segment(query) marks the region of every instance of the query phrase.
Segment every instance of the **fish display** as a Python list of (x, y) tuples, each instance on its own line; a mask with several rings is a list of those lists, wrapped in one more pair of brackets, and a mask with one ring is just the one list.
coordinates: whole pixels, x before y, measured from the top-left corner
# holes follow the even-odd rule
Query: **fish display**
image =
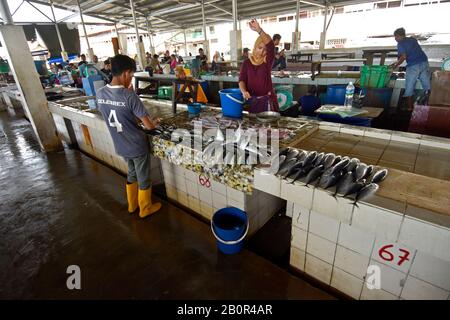
[(279, 165), (277, 174), (281, 179), (290, 180), (291, 185), (298, 181), (304, 182), (304, 186), (332, 190), (332, 195), (337, 201), (337, 197), (351, 198), (354, 205), (375, 194), (379, 188), (378, 184), (384, 180), (388, 174), (388, 169), (381, 169), (376, 171), (374, 166), (363, 163), (358, 159), (328, 153), (313, 151), (298, 150), (294, 148), (288, 147), (278, 153), (279, 161)]

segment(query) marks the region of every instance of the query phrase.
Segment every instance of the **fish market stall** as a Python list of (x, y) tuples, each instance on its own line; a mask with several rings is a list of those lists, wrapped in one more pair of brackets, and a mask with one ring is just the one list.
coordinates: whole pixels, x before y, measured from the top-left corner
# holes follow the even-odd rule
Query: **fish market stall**
[[(205, 108), (197, 115), (188, 114), (186, 106), (180, 105), (176, 114), (172, 114), (170, 101), (155, 102), (149, 99), (142, 99), (151, 115), (162, 117), (161, 127), (147, 133), (153, 142), (152, 175), (153, 183), (164, 183), (168, 198), (210, 220), (215, 211), (227, 206), (237, 207), (245, 211), (250, 222), (250, 235), (255, 233), (277, 212), (286, 206), (286, 214), (292, 218), (290, 266), (356, 299), (404, 299), (422, 298), (447, 299), (450, 293), (450, 166), (450, 140), (423, 135), (360, 127), (296, 118), (281, 118), (274, 122), (262, 122), (246, 113), (240, 121), (222, 117), (219, 108)], [(125, 173), (126, 166), (123, 160), (116, 156), (106, 125), (100, 115), (88, 109), (85, 101), (49, 102), (60, 137), (67, 142), (76, 141), (82, 150)], [(259, 129), (268, 130), (279, 129), (280, 139), (278, 151), (273, 152), (271, 139), (264, 140), (253, 149), (242, 132)], [(375, 281), (367, 274), (368, 266), (381, 274), (379, 289), (369, 290), (366, 284)], [(263, 156), (271, 160), (267, 163), (240, 163), (256, 156)], [(227, 130), (233, 130), (233, 136), (228, 140)], [(201, 135), (195, 129), (201, 126)], [(279, 166), (273, 165), (276, 158)], [(215, 152), (218, 145), (220, 152)]]

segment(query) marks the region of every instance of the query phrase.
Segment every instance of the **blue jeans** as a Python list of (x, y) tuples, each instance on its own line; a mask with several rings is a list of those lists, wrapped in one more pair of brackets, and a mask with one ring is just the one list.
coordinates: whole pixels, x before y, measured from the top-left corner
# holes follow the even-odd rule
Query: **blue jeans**
[(418, 79), (420, 80), (423, 90), (427, 91), (431, 89), (429, 65), (428, 62), (424, 62), (410, 66), (407, 66), (406, 72), (405, 83), (405, 88), (404, 97), (409, 97), (413, 96), (416, 83)]

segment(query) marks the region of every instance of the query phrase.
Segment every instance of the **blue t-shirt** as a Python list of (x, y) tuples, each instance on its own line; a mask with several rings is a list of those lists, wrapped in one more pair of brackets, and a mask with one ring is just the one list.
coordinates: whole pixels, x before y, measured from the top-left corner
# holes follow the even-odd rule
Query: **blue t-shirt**
[(98, 108), (102, 115), (106, 123), (112, 138), (114, 145), (117, 154), (125, 158), (134, 158), (142, 156), (149, 152), (149, 147), (148, 138), (144, 131), (139, 127), (136, 118), (147, 116), (148, 114), (142, 102), (135, 92), (124, 88), (123, 86), (114, 86), (106, 85), (97, 91), (96, 97)]
[(315, 116), (315, 115), (314, 111), (321, 107), (321, 102), (319, 98), (313, 95), (305, 95), (300, 98), (299, 103), (301, 107), (301, 111), (300, 114), (306, 116)]
[(397, 47), (399, 56), (405, 54), (406, 56), (407, 67), (428, 61), (426, 54), (425, 54), (415, 38), (408, 37), (398, 42)]

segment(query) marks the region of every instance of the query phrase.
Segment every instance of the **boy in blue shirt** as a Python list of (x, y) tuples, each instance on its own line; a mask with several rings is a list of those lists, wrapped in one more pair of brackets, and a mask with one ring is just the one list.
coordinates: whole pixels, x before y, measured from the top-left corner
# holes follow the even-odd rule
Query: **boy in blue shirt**
[(142, 102), (135, 92), (129, 89), (136, 67), (135, 61), (126, 55), (117, 55), (111, 59), (111, 73), (113, 77), (111, 83), (98, 90), (96, 95), (98, 107), (106, 123), (115, 147), (116, 153), (124, 158), (128, 165), (128, 171), (126, 188), (128, 204), (128, 210), (131, 214), (136, 211), (139, 206), (139, 217), (144, 218), (161, 209), (161, 203), (152, 203), (151, 196), (152, 190), (151, 186), (150, 173), (151, 168), (150, 161), (150, 149), (147, 135), (140, 128), (138, 124), (137, 119), (141, 120), (144, 126), (148, 129), (154, 129), (160, 120), (150, 118)]
[(400, 28), (394, 31), (395, 40), (397, 41), (398, 57), (399, 55), (398, 61), (391, 65), (395, 69), (399, 66), (406, 60), (407, 64), (405, 82), (405, 90), (404, 95), (407, 99), (408, 107), (409, 111), (413, 109), (413, 95), (417, 79), (419, 79), (427, 97), (430, 93), (431, 86), (430, 81), (430, 75), (428, 59), (426, 55), (421, 48), (416, 39), (410, 37), (406, 37), (405, 28)]
[(305, 116), (313, 117), (318, 116), (315, 114), (315, 110), (319, 109), (321, 106), (321, 101), (316, 95), (317, 92), (316, 87), (311, 85), (308, 89), (308, 94), (300, 98), (299, 103), (300, 107), (301, 107), (300, 111), (300, 115)]

